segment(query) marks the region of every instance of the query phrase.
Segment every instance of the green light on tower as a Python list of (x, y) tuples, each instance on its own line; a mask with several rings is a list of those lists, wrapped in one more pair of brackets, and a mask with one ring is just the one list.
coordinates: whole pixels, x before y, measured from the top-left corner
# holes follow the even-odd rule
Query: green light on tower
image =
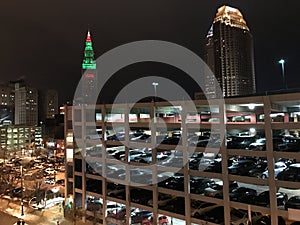
[(96, 64), (94, 58), (94, 53), (92, 45), (92, 41), (91, 39), (90, 32), (88, 31), (86, 40), (84, 54), (84, 58), (82, 64), (82, 68), (83, 70), (90, 69), (96, 69)]

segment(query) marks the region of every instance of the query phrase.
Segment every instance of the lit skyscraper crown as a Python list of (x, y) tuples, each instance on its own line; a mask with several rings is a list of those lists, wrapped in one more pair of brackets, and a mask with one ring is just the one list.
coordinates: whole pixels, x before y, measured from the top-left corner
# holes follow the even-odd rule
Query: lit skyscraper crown
[(224, 23), (232, 27), (236, 27), (242, 29), (250, 31), (247, 25), (245, 20), (244, 20), (243, 16), (239, 10), (235, 8), (227, 6), (224, 5), (218, 9), (218, 11), (214, 20), (214, 23), (219, 22)]
[(96, 64), (94, 58), (94, 52), (93, 50), (91, 36), (90, 31), (88, 31), (85, 44), (84, 57), (82, 64), (82, 68), (83, 70), (88, 69), (96, 69)]

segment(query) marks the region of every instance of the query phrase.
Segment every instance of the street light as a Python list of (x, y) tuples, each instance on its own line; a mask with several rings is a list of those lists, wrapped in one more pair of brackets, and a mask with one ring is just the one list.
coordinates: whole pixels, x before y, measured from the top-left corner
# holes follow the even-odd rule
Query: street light
[(157, 93), (156, 94), (156, 89), (158, 85), (158, 83), (157, 82), (153, 82), (152, 84), (154, 88), (154, 103), (156, 101), (156, 97)]
[(23, 165), (20, 166), (21, 180), (21, 216), (24, 216), (24, 209), (23, 194)]
[(280, 64), (281, 64), (282, 72), (283, 80), (285, 88), (286, 90), (287, 88), (287, 84), (285, 76), (285, 68), (284, 63), (285, 65), (285, 61), (286, 60), (282, 59), (277, 62)]

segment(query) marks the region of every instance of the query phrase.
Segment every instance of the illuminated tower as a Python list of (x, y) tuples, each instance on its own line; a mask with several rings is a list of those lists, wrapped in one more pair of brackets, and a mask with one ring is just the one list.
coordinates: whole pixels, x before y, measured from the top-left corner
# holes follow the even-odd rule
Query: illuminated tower
[[(237, 9), (227, 6), (221, 6), (218, 10), (212, 26), (207, 36), (206, 53), (206, 61), (208, 65), (214, 73), (225, 97), (227, 96), (248, 95), (256, 92), (255, 81), (254, 62), (253, 43), (253, 39), (249, 29), (240, 11)], [(206, 92), (213, 94), (215, 84), (210, 81), (206, 81)]]
[(83, 79), (82, 94), (83, 102), (86, 103), (91, 103), (91, 98), (92, 100), (95, 94), (96, 96), (97, 89), (96, 91), (97, 81), (96, 63), (94, 59), (94, 54), (90, 32), (91, 31), (88, 31), (85, 44), (84, 57), (82, 64), (82, 74), (84, 81)]

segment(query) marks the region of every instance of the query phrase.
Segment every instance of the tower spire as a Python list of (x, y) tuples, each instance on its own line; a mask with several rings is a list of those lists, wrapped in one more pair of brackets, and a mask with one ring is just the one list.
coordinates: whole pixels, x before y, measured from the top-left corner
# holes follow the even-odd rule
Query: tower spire
[(94, 58), (94, 51), (93, 51), (91, 35), (90, 30), (88, 30), (86, 39), (85, 43), (84, 58), (82, 64), (82, 68), (83, 70), (90, 69), (96, 69), (96, 64)]

